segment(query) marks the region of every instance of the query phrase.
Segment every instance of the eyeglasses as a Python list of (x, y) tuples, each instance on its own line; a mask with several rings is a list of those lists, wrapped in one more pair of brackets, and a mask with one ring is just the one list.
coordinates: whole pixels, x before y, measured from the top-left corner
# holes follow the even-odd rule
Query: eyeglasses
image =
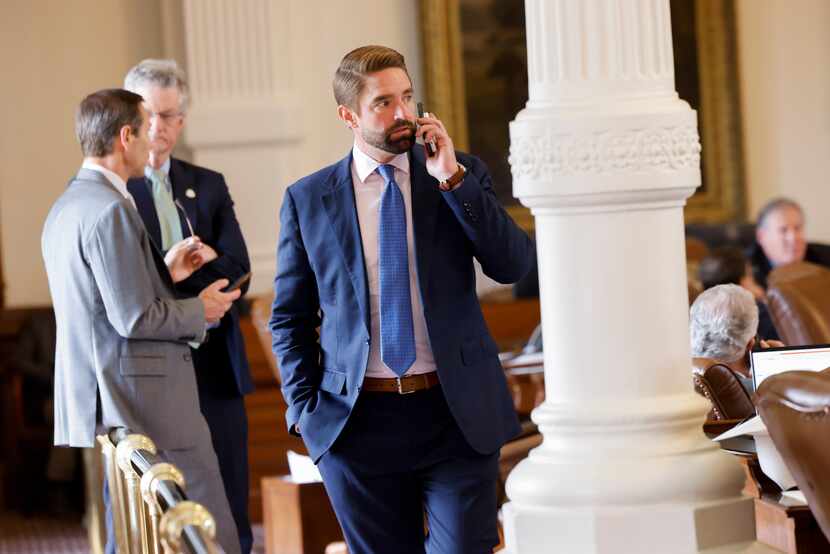
[(153, 112), (148, 111), (148, 118), (152, 120), (155, 116), (160, 119), (166, 124), (169, 124), (178, 117), (183, 116), (182, 112), (163, 112), (159, 113)]
[(182, 213), (184, 217), (191, 236), (196, 236), (192, 225), (186, 212), (179, 199), (174, 199), (174, 202), (177, 207)]

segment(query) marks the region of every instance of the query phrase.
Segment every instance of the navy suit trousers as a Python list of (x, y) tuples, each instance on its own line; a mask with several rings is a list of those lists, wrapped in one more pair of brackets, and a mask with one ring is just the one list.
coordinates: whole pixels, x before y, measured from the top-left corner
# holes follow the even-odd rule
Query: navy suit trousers
[(440, 385), (427, 390), (407, 395), (378, 392), (362, 392), (344, 430), (330, 450), (318, 462), (325, 486), (345, 535), (350, 554), (477, 554), (491, 553), (498, 542), (497, 523), (497, 500), (498, 452), (483, 455), (470, 448), (449, 410)]

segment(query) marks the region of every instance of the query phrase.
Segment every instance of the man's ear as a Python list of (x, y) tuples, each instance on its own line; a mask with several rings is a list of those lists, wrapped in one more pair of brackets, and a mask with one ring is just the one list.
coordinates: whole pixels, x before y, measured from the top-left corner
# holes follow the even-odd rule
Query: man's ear
[(135, 137), (132, 129), (130, 125), (125, 125), (121, 127), (118, 138), (116, 141), (116, 149), (120, 148), (122, 150), (126, 149), (126, 147)]
[(338, 116), (341, 120), (345, 122), (348, 127), (352, 129), (359, 127), (359, 122), (357, 116), (357, 114), (348, 107), (344, 105), (339, 105), (337, 109)]

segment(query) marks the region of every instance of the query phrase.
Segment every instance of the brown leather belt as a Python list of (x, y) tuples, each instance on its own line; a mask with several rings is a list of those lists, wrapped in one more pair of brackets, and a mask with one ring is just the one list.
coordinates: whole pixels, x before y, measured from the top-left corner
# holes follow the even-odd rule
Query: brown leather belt
[(386, 392), (402, 394), (408, 394), (431, 388), (440, 383), (436, 372), (429, 372), (431, 373), (419, 374), (397, 378), (379, 378), (365, 377), (363, 383), (362, 390), (370, 392)]

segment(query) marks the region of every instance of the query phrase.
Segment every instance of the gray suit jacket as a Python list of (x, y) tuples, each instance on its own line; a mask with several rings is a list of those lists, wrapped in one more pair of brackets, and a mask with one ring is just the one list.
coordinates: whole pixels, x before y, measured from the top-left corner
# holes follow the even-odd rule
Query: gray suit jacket
[(42, 247), (57, 323), (54, 409), (55, 445), (92, 447), (98, 422), (105, 427), (124, 426), (151, 437), (159, 449), (191, 448), (205, 425), (199, 409), (196, 380), (187, 342), (203, 336), (205, 326), (203, 306), (198, 298), (176, 300), (173, 284), (159, 254), (151, 247), (144, 225), (133, 205), (99, 172), (83, 168), (50, 210), (43, 232)]

